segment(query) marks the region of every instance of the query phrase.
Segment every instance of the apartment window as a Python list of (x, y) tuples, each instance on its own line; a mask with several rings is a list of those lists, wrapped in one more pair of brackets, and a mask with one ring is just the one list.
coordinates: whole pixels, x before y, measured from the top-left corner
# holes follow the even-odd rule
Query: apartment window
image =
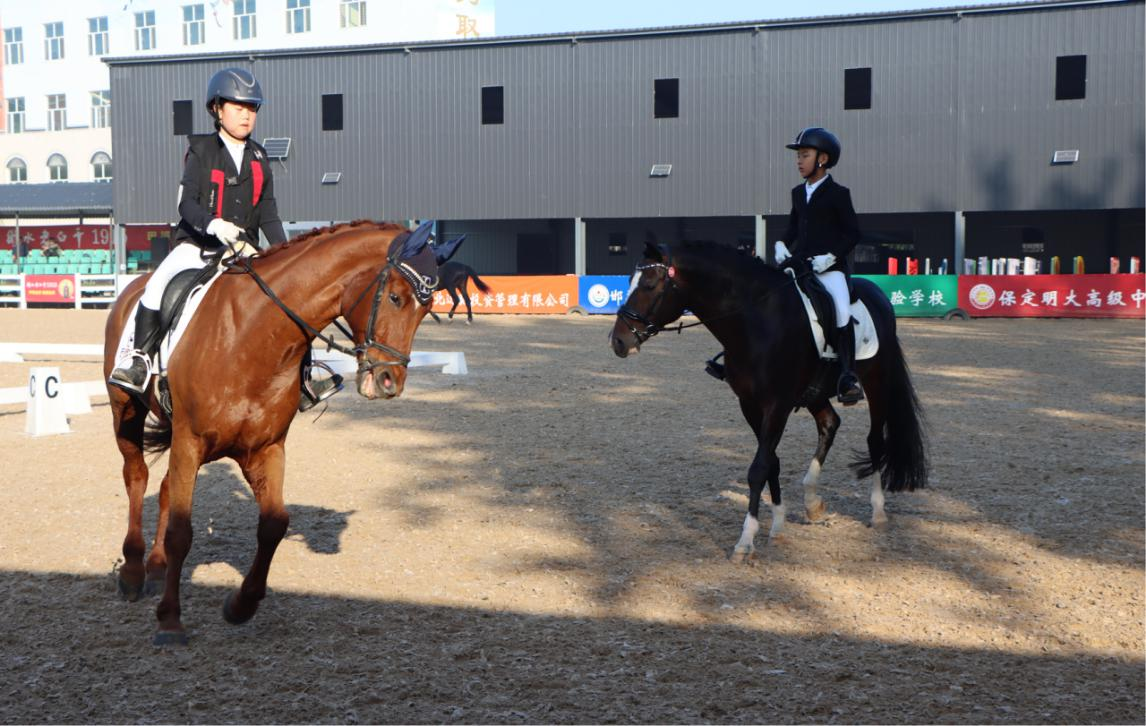
[(342, 0), (340, 7), (340, 26), (344, 28), (351, 27), (360, 27), (366, 25), (366, 0)]
[(55, 153), (50, 156), (47, 163), (49, 174), (49, 179), (54, 182), (65, 181), (68, 179), (68, 167), (66, 159), (62, 155)]
[(66, 98), (65, 94), (53, 94), (47, 96), (48, 108), (48, 130), (53, 131), (63, 130), (66, 126)]
[(235, 40), (252, 39), (257, 37), (256, 16), (256, 0), (234, 0), (233, 35)]
[(871, 90), (872, 76), (870, 67), (858, 68), (845, 69), (844, 110), (862, 110), (871, 108)]
[(9, 133), (22, 133), (25, 129), (25, 99), (22, 97), (7, 98), (7, 129)]
[(21, 158), (13, 158), (8, 162), (7, 166), (9, 173), (9, 181), (14, 183), (27, 182), (27, 165)]
[(105, 128), (110, 127), (110, 90), (91, 91), (91, 128)]
[(481, 124), (486, 125), (499, 125), (504, 123), (504, 86), (491, 86), (481, 88)]
[(624, 232), (610, 232), (608, 236), (608, 254), (611, 256), (627, 256), (627, 234)]
[(91, 161), (93, 173), (93, 179), (97, 182), (110, 182), (112, 178), (112, 161), (110, 156), (104, 152), (97, 152), (92, 156)]
[(323, 94), (321, 98), (322, 130), (326, 131), (339, 130), (343, 129), (343, 94)]
[(679, 114), (679, 79), (674, 78), (656, 79), (654, 83), (654, 118), (677, 118)]
[(108, 17), (103, 17), (89, 18), (88, 47), (90, 56), (101, 56), (109, 53), (108, 26)]
[(1086, 65), (1087, 55), (1074, 55), (1072, 56), (1059, 56), (1056, 60), (1056, 85), (1055, 100), (1084, 99), (1086, 94)]
[(24, 55), (22, 39), (22, 28), (17, 27), (4, 29), (4, 57), (6, 65), (13, 65), (22, 64), (24, 60)]
[(183, 46), (191, 46), (203, 44), (205, 40), (204, 4), (183, 6)]
[(294, 34), (306, 32), (310, 31), (310, 0), (287, 0), (286, 20), (288, 34)]
[(141, 51), (150, 50), (156, 48), (155, 12), (153, 9), (148, 11), (138, 12), (134, 14), (135, 20), (135, 49)]
[(193, 131), (193, 120), (192, 116), (194, 104), (192, 100), (177, 100), (172, 103), (173, 119), (173, 135), (179, 136), (190, 135)]
[(45, 23), (45, 60), (58, 60), (64, 58), (64, 47), (63, 22)]

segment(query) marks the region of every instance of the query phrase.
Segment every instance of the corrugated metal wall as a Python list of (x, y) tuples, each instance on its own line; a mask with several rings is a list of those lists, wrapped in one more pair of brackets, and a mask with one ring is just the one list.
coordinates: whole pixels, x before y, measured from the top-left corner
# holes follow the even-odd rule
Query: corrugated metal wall
[[(839, 134), (845, 150), (835, 177), (852, 188), (860, 212), (1142, 207), (1144, 189), (1143, 2), (910, 18), (894, 17), (786, 27), (533, 40), (503, 43), (381, 48), (356, 52), (121, 63), (112, 61), (116, 215), (124, 224), (171, 220), (185, 141), (171, 134), (171, 101), (191, 98), (199, 110), (210, 73), (229, 65), (249, 66), (261, 80), (269, 100), (258, 120), (257, 137), (291, 136), (291, 158), (274, 168), (281, 211), (290, 219), (406, 218), (517, 219), (724, 216), (785, 213), (796, 177), (792, 155), (782, 147), (804, 125), (823, 124)], [(1087, 97), (1079, 101), (1054, 101), (1055, 57), (1068, 54), (1087, 55)], [(844, 111), (844, 69), (872, 68), (872, 109)], [(680, 79), (679, 118), (653, 118), (653, 83), (656, 78)], [(481, 125), (480, 88), (491, 84), (505, 88), (505, 124)], [(321, 131), (320, 95), (344, 94), (344, 131)], [(1049, 164), (1055, 149), (1080, 149), (1080, 162), (1063, 167)], [(673, 164), (669, 178), (649, 178), (654, 163)], [(338, 186), (318, 183), (325, 171), (343, 172)], [(196, 111), (197, 132), (211, 129), (207, 114)]]

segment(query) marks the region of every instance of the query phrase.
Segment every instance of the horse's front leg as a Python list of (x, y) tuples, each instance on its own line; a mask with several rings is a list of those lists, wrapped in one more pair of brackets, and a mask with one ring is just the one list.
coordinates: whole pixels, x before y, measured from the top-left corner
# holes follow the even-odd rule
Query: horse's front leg
[(224, 602), (223, 611), (224, 619), (233, 624), (240, 624), (252, 619), (266, 593), (266, 583), (272, 558), (289, 525), (289, 515), (285, 509), (282, 490), (285, 468), (285, 452), (283, 444), (279, 442), (255, 451), (239, 463), (254, 494), (260, 510), (257, 534), (257, 548), (253, 564), (238, 590), (234, 591)]
[(759, 510), (764, 484), (768, 484), (773, 516), (768, 541), (775, 542), (781, 535), (786, 514), (786, 508), (782, 501), (779, 479), (779, 460), (775, 452), (789, 414), (789, 408), (773, 406), (756, 416), (746, 409), (746, 405), (742, 400), (742, 408), (749, 423), (758, 422), (753, 428), (758, 432), (758, 445), (756, 453), (748, 472), (749, 504), (740, 539), (734, 547), (731, 559), (737, 562), (747, 562), (753, 559), (755, 551), (754, 538), (759, 529)]
[(823, 464), (832, 445), (841, 420), (832, 407), (826, 399), (815, 407), (809, 409), (817, 424), (818, 436), (818, 446), (803, 480), (805, 512), (809, 521), (817, 521), (823, 518), (825, 510), (822, 498), (817, 494), (817, 487)]
[(145, 546), (142, 527), (143, 502), (147, 487), (149, 474), (142, 447), (146, 408), (132, 396), (118, 389), (109, 392), (113, 414), (113, 424), (117, 445), (123, 459), (122, 473), (129, 506), (128, 528), (122, 546), (124, 561), (118, 572), (117, 584), (120, 595), (126, 600), (137, 601), (143, 593), (145, 572), (143, 557)]
[(175, 644), (184, 646), (187, 642), (187, 636), (181, 620), (180, 582), (183, 565), (190, 548), (193, 535), (191, 517), (193, 493), (199, 467), (202, 461), (202, 453), (198, 439), (188, 432), (180, 432), (177, 426), (173, 436), (167, 478), (168, 504), (168, 519), (164, 539), (164, 547), (167, 557), (164, 592), (157, 607), (158, 630), (153, 641), (157, 645)]

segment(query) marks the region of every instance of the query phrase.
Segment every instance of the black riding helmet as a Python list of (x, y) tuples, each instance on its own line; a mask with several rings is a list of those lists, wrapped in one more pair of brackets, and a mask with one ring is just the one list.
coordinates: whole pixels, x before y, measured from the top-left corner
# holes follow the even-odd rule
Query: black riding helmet
[(239, 103), (254, 104), (256, 108), (262, 105), (264, 100), (260, 84), (249, 71), (239, 68), (228, 68), (217, 72), (211, 78), (208, 84), (206, 105), (209, 112), (214, 115), (214, 105), (221, 100), (227, 100)]
[(786, 148), (796, 150), (802, 148), (810, 148), (828, 154), (828, 161), (824, 168), (831, 168), (838, 163), (841, 153), (841, 145), (836, 136), (822, 127), (811, 127), (801, 130), (793, 143), (786, 145)]

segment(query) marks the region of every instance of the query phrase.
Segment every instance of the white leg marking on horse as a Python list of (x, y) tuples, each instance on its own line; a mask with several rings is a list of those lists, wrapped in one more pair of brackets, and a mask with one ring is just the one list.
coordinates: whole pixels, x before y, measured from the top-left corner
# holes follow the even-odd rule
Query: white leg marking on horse
[(821, 463), (814, 457), (803, 480), (805, 509), (808, 516), (813, 521), (820, 518), (823, 514), (823, 505), (822, 500), (817, 493), (817, 487), (822, 467)]
[(887, 524), (888, 519), (884, 510), (884, 494), (882, 489), (880, 473), (876, 472), (872, 477), (871, 501), (872, 507), (872, 516), (871, 523), (872, 527), (881, 527)]
[(781, 535), (786, 515), (786, 505), (772, 505), (772, 523), (769, 535), (769, 541), (773, 541)]
[(755, 551), (754, 542), (754, 538), (760, 527), (758, 520), (749, 513), (745, 517), (741, 536), (734, 549), (734, 553), (739, 554), (749, 554)]

